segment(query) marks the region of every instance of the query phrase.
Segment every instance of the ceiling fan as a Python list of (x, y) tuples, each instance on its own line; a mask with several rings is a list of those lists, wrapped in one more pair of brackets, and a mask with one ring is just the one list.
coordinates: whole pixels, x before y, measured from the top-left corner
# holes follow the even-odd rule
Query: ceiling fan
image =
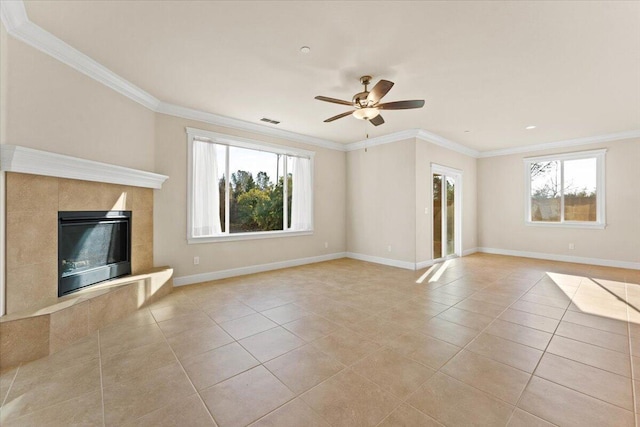
[(385, 122), (380, 114), (380, 110), (396, 110), (420, 108), (424, 106), (425, 100), (415, 100), (399, 101), (384, 103), (379, 102), (389, 91), (393, 87), (394, 83), (387, 80), (381, 80), (374, 86), (370, 92), (366, 89), (371, 82), (372, 76), (361, 76), (360, 81), (364, 86), (364, 91), (354, 95), (351, 102), (333, 98), (321, 96), (316, 96), (315, 99), (319, 100), (353, 107), (355, 110), (342, 113), (324, 120), (324, 122), (330, 122), (351, 115), (362, 120), (367, 120), (377, 127)]

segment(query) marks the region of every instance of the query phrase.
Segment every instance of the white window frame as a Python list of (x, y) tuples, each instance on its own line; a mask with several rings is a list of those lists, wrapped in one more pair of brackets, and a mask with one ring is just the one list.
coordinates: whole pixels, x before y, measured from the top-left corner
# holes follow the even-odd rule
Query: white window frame
[[(585, 151), (524, 158), (525, 190), (525, 225), (532, 226), (570, 228), (603, 229), (606, 227), (605, 190), (605, 157), (607, 149)], [(566, 221), (564, 218), (564, 194), (562, 194), (560, 207), (561, 219), (559, 222), (544, 221), (531, 221), (531, 164), (540, 162), (557, 161), (561, 162), (561, 191), (564, 191), (564, 161), (571, 160), (590, 159), (596, 158), (596, 221)]]
[[(188, 145), (187, 230), (187, 242), (192, 244), (272, 238), (308, 235), (312, 235), (314, 231), (314, 196), (311, 202), (311, 228), (307, 230), (282, 230), (236, 233), (230, 233), (228, 221), (225, 225), (225, 232), (221, 235), (215, 236), (193, 237), (193, 214), (192, 210), (194, 193), (193, 180), (193, 144), (194, 140), (214, 143), (231, 147), (237, 147), (290, 156), (309, 158), (310, 162), (311, 183), (312, 191), (315, 191), (314, 182), (314, 162), (315, 152), (291, 147), (267, 143), (250, 139), (228, 135), (210, 131), (187, 127)], [(228, 192), (230, 172), (227, 167), (225, 180), (226, 186), (225, 192)], [(229, 198), (225, 197), (225, 210), (229, 212)], [(225, 164), (229, 164), (229, 150), (225, 150), (226, 154)], [(285, 193), (283, 199), (287, 201), (287, 185), (282, 189)], [(286, 209), (283, 213), (285, 223), (287, 223), (287, 214)], [(284, 176), (286, 177), (287, 172), (285, 167)]]

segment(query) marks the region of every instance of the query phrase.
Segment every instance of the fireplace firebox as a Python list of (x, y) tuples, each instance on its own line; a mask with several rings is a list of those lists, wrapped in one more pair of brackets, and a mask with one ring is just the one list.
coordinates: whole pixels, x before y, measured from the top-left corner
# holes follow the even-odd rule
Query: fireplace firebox
[(131, 211), (71, 211), (73, 212), (58, 212), (58, 296), (62, 296), (76, 291), (82, 288), (110, 279), (131, 274)]

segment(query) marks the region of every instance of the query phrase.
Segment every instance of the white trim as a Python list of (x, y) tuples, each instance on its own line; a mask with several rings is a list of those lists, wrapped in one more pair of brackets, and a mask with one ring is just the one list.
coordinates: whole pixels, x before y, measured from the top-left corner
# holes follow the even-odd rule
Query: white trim
[(401, 131), (390, 134), (380, 136), (351, 143), (345, 145), (345, 152), (354, 151), (365, 148), (370, 148), (375, 146), (387, 144), (401, 141), (414, 138), (418, 135), (418, 129), (409, 129), (407, 130)]
[(462, 254), (463, 258), (464, 256), (468, 256), (478, 252), (478, 248), (476, 247), (468, 249), (464, 250), (463, 250)]
[(215, 114), (192, 109), (164, 102), (160, 102), (159, 106), (155, 111), (160, 113), (224, 127), (246, 131), (263, 135), (286, 139), (290, 141), (306, 144), (339, 151), (345, 151), (345, 145), (343, 144), (294, 132), (245, 121)]
[(558, 160), (570, 160), (583, 159), (595, 157), (599, 155), (604, 155), (607, 151), (606, 147), (603, 149), (590, 150), (564, 153), (560, 153), (541, 156), (536, 156), (524, 157), (523, 161), (530, 163)]
[(431, 132), (419, 128), (416, 137), (417, 139), (425, 141), (468, 156), (476, 158), (480, 156), (480, 152), (453, 141), (447, 139), (441, 136)]
[(437, 263), (436, 262), (435, 260), (425, 260), (427, 261), (416, 262), (415, 265), (415, 270), (420, 270), (431, 266)]
[(158, 99), (110, 70), (91, 58), (35, 24), (29, 21), (22, 1), (1, 1), (2, 19), (9, 34), (19, 40), (45, 53), (123, 95), (147, 108), (155, 111), (160, 103)]
[[(186, 234), (188, 245), (192, 239), (193, 225), (193, 191), (194, 193), (193, 180), (194, 169), (193, 160), (194, 155), (193, 152), (193, 147), (194, 135), (188, 133), (187, 136), (187, 186), (186, 190), (187, 194), (187, 227)], [(228, 169), (225, 170), (225, 182), (227, 183), (225, 187), (225, 208), (227, 213), (229, 206), (227, 193), (229, 187), (228, 183), (229, 177)], [(228, 148), (225, 151), (226, 160), (225, 164), (228, 164)], [(229, 226), (226, 222), (224, 226)]]
[(174, 287), (181, 286), (239, 276), (258, 273), (309, 264), (345, 258), (346, 254), (342, 252), (330, 254), (284, 261), (250, 266), (231, 269), (178, 277), (174, 278)]
[(202, 140), (225, 145), (244, 148), (261, 151), (265, 151), (292, 156), (307, 157), (311, 158), (315, 156), (315, 152), (279, 144), (273, 144), (247, 138), (238, 137), (226, 134), (198, 129), (197, 128), (185, 127), (187, 134), (197, 140)]
[(94, 161), (13, 145), (4, 144), (0, 146), (0, 170), (7, 172), (14, 172), (48, 176), (125, 185), (149, 188), (160, 189), (167, 176), (145, 171)]
[(271, 238), (290, 237), (312, 235), (314, 234), (314, 229), (301, 231), (283, 230), (252, 232), (228, 234), (206, 237), (187, 237), (188, 244), (216, 243), (233, 241), (254, 240)]
[(29, 22), (24, 5), (23, 1), (3, 1), (0, 5), (0, 15), (6, 30), (10, 35), (17, 31), (21, 27)]
[(477, 252), (492, 254), (530, 258), (583, 264), (587, 264), (610, 267), (622, 268), (640, 270), (640, 262), (634, 262), (582, 257), (545, 253), (530, 252), (495, 248), (479, 247)]
[(351, 252), (347, 252), (346, 257), (362, 261), (370, 262), (384, 265), (406, 269), (411, 270), (415, 270), (416, 264), (412, 262), (396, 260), (379, 257)]
[(18, 0), (0, 2), (0, 16), (8, 34), (58, 60), (137, 103), (155, 112), (256, 133), (264, 135), (282, 138), (302, 143), (340, 151), (344, 151), (344, 144), (280, 129), (183, 107), (162, 101), (125, 79), (91, 58), (30, 21), (27, 16), (23, 1)]
[(605, 229), (607, 225), (603, 223), (591, 222), (568, 221), (562, 222), (557, 222), (529, 221), (525, 220), (525, 226), (534, 227), (562, 228), (587, 229)]
[[(565, 153), (523, 158), (524, 169), (525, 223), (526, 226), (536, 226), (556, 228), (606, 229), (606, 198), (605, 169), (606, 165), (605, 158), (607, 149), (593, 150)], [(577, 221), (565, 221), (564, 216), (564, 162), (579, 159), (591, 159), (596, 158), (596, 205), (597, 213), (595, 222), (587, 221), (583, 222)], [(561, 194), (560, 221), (554, 222), (531, 221), (531, 164), (539, 162), (547, 162), (549, 161), (556, 161), (560, 163), (561, 173), (561, 183), (560, 181)]]
[(558, 141), (539, 144), (529, 145), (518, 147), (513, 147), (504, 149), (484, 151), (480, 153), (479, 157), (484, 158), (534, 152), (553, 149), (574, 147), (626, 139), (636, 138), (640, 138), (640, 129), (629, 131), (586, 137)]
[(481, 152), (452, 141), (434, 133), (420, 129), (413, 129), (402, 131), (368, 140), (344, 144), (294, 132), (192, 109), (172, 104), (162, 101), (110, 70), (91, 58), (40, 27), (29, 20), (22, 0), (0, 1), (0, 17), (9, 35), (45, 53), (121, 94), (155, 112), (274, 137), (283, 138), (293, 141), (339, 151), (353, 151), (361, 148), (389, 143), (409, 138), (417, 138), (469, 156), (482, 158), (589, 144), (640, 137), (640, 129), (595, 136)]
[(420, 140), (425, 141), (468, 156), (476, 158), (480, 156), (480, 152), (467, 147), (461, 144), (454, 142), (434, 133), (420, 129), (410, 129), (355, 142), (347, 144), (345, 147), (346, 152), (387, 144), (414, 138)]

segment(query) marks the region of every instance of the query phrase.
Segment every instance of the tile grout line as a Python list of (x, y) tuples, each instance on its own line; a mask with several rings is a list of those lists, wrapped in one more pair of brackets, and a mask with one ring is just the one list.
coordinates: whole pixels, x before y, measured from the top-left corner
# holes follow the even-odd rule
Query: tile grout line
[[(208, 317), (219, 327), (233, 339), (234, 341), (216, 348), (219, 348), (235, 343), (250, 354), (259, 364), (244, 370), (199, 391), (192, 382), (188, 374), (184, 368), (181, 361), (177, 357), (174, 351), (174, 355), (189, 380), (196, 391), (200, 400), (205, 407), (216, 424), (217, 426), (218, 424), (215, 420), (215, 418), (201, 396), (201, 391), (209, 390), (219, 384), (220, 384), (259, 366), (261, 366), (294, 395), (294, 397), (284, 402), (280, 405), (259, 417), (255, 420), (252, 420), (249, 425), (254, 423), (274, 412), (294, 400), (300, 397), (302, 393), (298, 395), (285, 384), (272, 372), (264, 364), (281, 356), (277, 356), (265, 362), (262, 362), (256, 358), (253, 354), (240, 343), (239, 340), (232, 336), (217, 322), (206, 313), (202, 308), (198, 306), (198, 309), (204, 313)], [(304, 345), (311, 344), (287, 329), (282, 325), (270, 319), (273, 322), (277, 324), (277, 326), (243, 338), (244, 339), (280, 327), (305, 342), (302, 346), (292, 349), (282, 355), (287, 354), (304, 346)], [(173, 353), (173, 348), (167, 342)], [(212, 349), (202, 353), (202, 354), (215, 349)], [(343, 371), (345, 369), (341, 369), (338, 373)], [(320, 418), (325, 419), (316, 413)], [(187, 298), (192, 300), (187, 294)], [(269, 318), (263, 315), (261, 315), (267, 319)], [(256, 312), (257, 314), (261, 314), (261, 312)], [(247, 305), (249, 308), (254, 309), (253, 308)], [(247, 316), (242, 316), (239, 318), (246, 317)], [(308, 404), (307, 406), (313, 410)]]
[[(582, 279), (580, 283), (576, 290), (570, 298), (569, 303), (565, 309), (562, 317), (559, 321), (557, 326), (552, 334), (551, 338), (545, 347), (543, 353), (537, 363), (515, 406), (517, 409), (523, 395), (525, 391), (534, 377), (537, 370), (544, 356), (547, 352), (549, 346), (555, 335), (556, 337), (556, 332), (559, 327), (569, 308), (573, 302), (573, 299), (578, 291), (582, 284)], [(593, 397), (579, 391), (551, 381), (552, 382), (561, 386), (582, 394), (586, 396)], [(535, 414), (531, 414), (539, 418), (554, 424), (552, 421), (546, 419), (541, 416)], [(513, 413), (509, 420), (510, 421), (513, 416)], [(602, 401), (601, 399), (593, 398), (596, 399)]]
[[(316, 387), (334, 377), (340, 373), (346, 371), (344, 370), (349, 370), (359, 376), (362, 377), (362, 376), (357, 373), (358, 372), (353, 371), (352, 366), (360, 360), (361, 360), (370, 356), (372, 354), (367, 354), (363, 356), (355, 362), (350, 365), (346, 365), (346, 368), (343, 369), (337, 373), (311, 388), (295, 396), (294, 399), (299, 397)], [(557, 330), (560, 323), (566, 314), (568, 309), (568, 306), (564, 309), (562, 318), (560, 319), (553, 319), (558, 321), (558, 325), (556, 325), (556, 327), (554, 331), (551, 335), (554, 336)], [(507, 310), (514, 304), (521, 300), (522, 296), (524, 296), (527, 292), (526, 290), (518, 299), (513, 302), (503, 310), (501, 314), (505, 312)], [(498, 317), (496, 317), (482, 330), (477, 334), (479, 335), (485, 331), (489, 326), (495, 322), (495, 321), (499, 316), (498, 314)], [(461, 351), (463, 350), (467, 350), (468, 346), (472, 344), (470, 343), (473, 343), (477, 337), (476, 335), (476, 338), (473, 339), (463, 347), (462, 346)], [(275, 411), (282, 406), (286, 405), (286, 404), (291, 401), (287, 401), (289, 402), (285, 402), (284, 404), (277, 408), (264, 415), (263, 417), (259, 418), (260, 419), (261, 419)], [(374, 382), (365, 378), (367, 381), (371, 382), (379, 388), (386, 391), (386, 390)], [(318, 313), (311, 310), (309, 310), (313, 313), (328, 320), (326, 317), (321, 314)], [(386, 348), (391, 348), (386, 345), (382, 345), (380, 349), (376, 350), (377, 351), (381, 351)], [(396, 407), (380, 422), (382, 422), (392, 414), (394, 410), (398, 408)], [(309, 344), (313, 345), (312, 343), (317, 340), (323, 338), (321, 337), (317, 339), (309, 342), (305, 342), (304, 346), (305, 345)], [(281, 324), (277, 322), (275, 322), (278, 326), (282, 327), (288, 331), (288, 329), (284, 328), (284, 324)], [(453, 305), (446, 304), (448, 305), (447, 310), (452, 307), (454, 307), (457, 305), (455, 304), (451, 304)], [(350, 329), (341, 324), (338, 324), (338, 325), (341, 329), (344, 328)], [(546, 348), (548, 347), (549, 343), (547, 343), (547, 345), (545, 348), (545, 349), (542, 354), (544, 355), (546, 352)], [(326, 297), (326, 295), (322, 294), (315, 294), (321, 297)], [(292, 302), (282, 304), (281, 306), (284, 305), (292, 303), (295, 303), (295, 301), (290, 301)], [(293, 349), (286, 353), (285, 354), (290, 353), (288, 352), (294, 351), (299, 348), (301, 347), (297, 347), (296, 349)], [(510, 322), (508, 323), (513, 323), (520, 326), (525, 326), (514, 322)], [(529, 289), (529, 290), (533, 287), (534, 287), (537, 282), (527, 289)], [(333, 331), (326, 335), (323, 335), (323, 337), (329, 335), (335, 331)], [(243, 345), (239, 343), (239, 341), (234, 339), (234, 341), (241, 345), (241, 346)], [(264, 365), (265, 362), (260, 362), (260, 365)], [(486, 393), (492, 396), (494, 396), (490, 394), (481, 390), (483, 393)], [(360, 335), (358, 332), (354, 331), (353, 332), (355, 333), (359, 335)], [(437, 317), (437, 315), (433, 316), (430, 317), (432, 318)], [(510, 420), (512, 416), (513, 417), (514, 410), (511, 415)], [(393, 309), (393, 307), (392, 307), (387, 310), (387, 311)], [(519, 402), (522, 396), (520, 396), (520, 398), (518, 399), (518, 403)], [(515, 404), (514, 408), (517, 408), (517, 402), (516, 405)], [(536, 313), (531, 313), (529, 314), (533, 314), (540, 315)], [(531, 378), (533, 375), (533, 373), (531, 373), (530, 376)], [(471, 297), (469, 296), (467, 297), (464, 298), (467, 299)], [(439, 372), (441, 370), (439, 369), (435, 372)], [(406, 398), (410, 397), (413, 393), (412, 393)], [(421, 363), (416, 361), (415, 362), (419, 363), (423, 365), (425, 365)], [(408, 300), (414, 299), (412, 298), (408, 298)], [(331, 298), (329, 299), (332, 299), (333, 301), (337, 301)], [(240, 301), (242, 303), (246, 305), (244, 302)], [(275, 307), (272, 308), (274, 308), (281, 307), (279, 306)], [(510, 403), (506, 402), (507, 403), (510, 405), (512, 405)], [(363, 337), (369, 339), (365, 336), (363, 336)], [(463, 382), (465, 385), (469, 385), (467, 384)], [(217, 324), (218, 323), (214, 321), (214, 323), (215, 323)], [(414, 360), (410, 358), (409, 358), (407, 359)], [(538, 361), (538, 365), (540, 362), (541, 361)], [(443, 366), (446, 365), (447, 361)], [(509, 341), (513, 341), (508, 339), (507, 339)], [(276, 356), (278, 357), (282, 356), (281, 354), (280, 356)], [(273, 359), (269, 359), (271, 360), (275, 359), (274, 357)], [(498, 398), (496, 398), (499, 400), (502, 400)], [(263, 313), (261, 312), (256, 312), (259, 313)], [(265, 365), (265, 368), (266, 370), (267, 369)], [(444, 372), (443, 375), (446, 375)], [(546, 304), (542, 304), (540, 305), (544, 305)], [(518, 311), (522, 311), (524, 310), (520, 310)], [(531, 329), (535, 329), (537, 328), (533, 328)], [(499, 362), (497, 363), (501, 363), (503, 362)], [(537, 370), (537, 366), (536, 364), (536, 368)], [(516, 369), (519, 369), (517, 368), (513, 367)], [(476, 387), (470, 386), (474, 388)], [(583, 393), (579, 392), (582, 394), (585, 394)], [(489, 284), (487, 287), (490, 286)], [(455, 379), (458, 381), (460, 380)], [(454, 297), (456, 296), (454, 295), (453, 295)], [(526, 310), (525, 313), (527, 313)], [(320, 350), (321, 352), (323, 351), (321, 350)], [(456, 355), (452, 356), (455, 357), (455, 356)], [(403, 400), (401, 399), (400, 399), (401, 401)], [(402, 404), (402, 403), (403, 402), (399, 403)], [(483, 313), (478, 313), (481, 314)], [(545, 317), (547, 316), (542, 316)], [(456, 322), (451, 322), (454, 323)], [(433, 338), (436, 339), (438, 338)], [(534, 371), (535, 373), (535, 368)], [(530, 379), (529, 382), (531, 379), (530, 377)], [(526, 385), (525, 388), (526, 390)]]
[[(169, 342), (164, 331), (159, 327), (159, 323), (155, 318), (152, 312), (150, 311), (154, 320), (164, 339), (164, 341), (171, 351), (176, 361), (179, 365), (183, 373), (191, 385), (197, 396), (216, 426), (220, 425), (216, 421), (211, 411), (202, 398), (200, 391), (196, 388), (191, 379), (180, 360), (177, 356), (173, 348)], [(202, 309), (194, 303), (194, 304), (199, 311), (203, 313), (210, 318)], [(137, 420), (155, 411), (156, 410), (144, 414), (136, 419)], [(188, 300), (193, 303), (193, 300), (186, 294), (185, 296)], [(219, 326), (212, 318), (213, 323)], [(171, 320), (170, 318), (165, 320)]]
[[(518, 399), (515, 406), (517, 409), (523, 395), (525, 391), (533, 379), (538, 368), (547, 351), (550, 344), (556, 334), (556, 332), (559, 327), (569, 308), (573, 301), (573, 298), (577, 292), (581, 285), (578, 285), (577, 289), (569, 299), (569, 303), (565, 309), (563, 314), (550, 338), (541, 356), (533, 370), (529, 379)], [(537, 417), (546, 421), (553, 422), (546, 420), (542, 417), (535, 414), (531, 414)], [(509, 420), (510, 421), (513, 417), (514, 410)]]
[[(347, 370), (369, 382), (384, 392), (389, 394), (398, 400), (399, 404), (392, 409), (380, 422), (383, 421), (400, 406), (405, 402), (402, 399), (385, 390), (379, 385), (371, 380), (364, 377), (352, 369), (353, 365), (379, 351), (389, 348), (385, 345), (379, 345), (381, 347), (369, 353), (365, 354), (350, 364), (345, 364), (337, 360), (333, 356), (314, 346), (312, 343), (328, 336), (337, 331), (334, 330), (327, 334), (308, 342), (287, 329), (285, 329), (283, 324), (279, 326), (306, 342), (304, 345), (291, 350), (284, 354), (273, 358), (268, 361), (260, 364), (294, 394), (296, 393), (292, 390), (277, 377), (265, 364), (265, 363), (292, 352), (306, 345), (310, 345), (322, 353), (337, 361), (339, 363), (344, 366), (344, 368), (301, 393), (295, 395), (295, 397), (270, 411), (251, 423), (254, 423), (266, 417), (292, 401), (299, 398), (308, 407), (320, 418), (328, 424), (331, 425), (327, 419), (316, 411), (313, 407), (306, 403), (301, 397), (302, 395), (307, 393), (316, 388)], [(368, 337), (343, 325), (335, 323), (341, 328), (348, 330), (368, 341), (375, 342)], [(324, 319), (329, 320), (324, 316), (312, 310), (308, 310), (311, 314), (321, 317)], [(240, 345), (244, 348), (240, 342), (236, 341)], [(303, 309), (307, 310), (307, 308), (302, 307)], [(324, 295), (316, 294), (322, 296)]]
[[(590, 395), (562, 384), (560, 384), (552, 380), (549, 380), (545, 378), (545, 380), (549, 381), (560, 386), (584, 395), (597, 400), (605, 403), (619, 408), (626, 411), (630, 411), (628, 410), (630, 409), (624, 408), (616, 404), (611, 403), (596, 397)], [(564, 310), (564, 313), (561, 319), (555, 319), (553, 320), (558, 320), (558, 324), (555, 329), (553, 333), (551, 333), (552, 337), (556, 335), (557, 330), (567, 312), (570, 312), (569, 308), (572, 302), (575, 295), (575, 292), (574, 294), (570, 299), (571, 302), (567, 306)], [(600, 369), (606, 372), (616, 375), (623, 376), (618, 374), (617, 374), (588, 364), (576, 361), (572, 359), (567, 358), (563, 356), (557, 356), (559, 357), (579, 363), (598, 369)], [(537, 364), (536, 363), (536, 368), (534, 370), (530, 375), (531, 376), (527, 384), (523, 390), (524, 391), (529, 384), (535, 373), (539, 364), (542, 359), (542, 357), (541, 357)], [(518, 400), (518, 401), (514, 407), (516, 407), (515, 408), (510, 418), (511, 420), (511, 418), (515, 412), (515, 409), (522, 409), (517, 407), (517, 406), (520, 402), (522, 395), (521, 395)], [(547, 353), (547, 349), (551, 341), (551, 339), (545, 348), (542, 355), (543, 356)], [(475, 338), (464, 347), (463, 346), (463, 350), (466, 350), (469, 345), (478, 337), (476, 335), (476, 338)], [(522, 298), (523, 297), (520, 297), (509, 306), (503, 312), (510, 308), (510, 307)], [(460, 381), (454, 377), (452, 377), (443, 372), (441, 372), (442, 374), (450, 377), (458, 381)], [(536, 285), (542, 278), (541, 279), (529, 288), (530, 289)], [(615, 351), (615, 350), (608, 349), (604, 347), (600, 347), (608, 350)], [(465, 382), (461, 381), (463, 383), (466, 385), (470, 385)], [(532, 414), (533, 415), (539, 418), (541, 418), (540, 416)], [(507, 322), (512, 323), (519, 325), (519, 324), (512, 322), (507, 321)], [(483, 330), (483, 331), (487, 329), (490, 325), (490, 324)], [(498, 316), (494, 320), (498, 320)], [(632, 381), (633, 381), (632, 378), (628, 378)], [(476, 387), (472, 386), (471, 387), (478, 389)], [(497, 399), (502, 401), (502, 399), (498, 398)], [(505, 402), (510, 405), (511, 405), (509, 402)], [(625, 354), (621, 352), (617, 353), (623, 354)], [(536, 327), (531, 329), (536, 329), (537, 331)], [(477, 389), (484, 392), (485, 393), (483, 390)], [(578, 340), (576, 340), (580, 342), (582, 341)], [(577, 294), (577, 290), (576, 288), (576, 292)], [(547, 316), (543, 316), (541, 317), (545, 317)], [(460, 326), (464, 326), (466, 325), (462, 325)], [(523, 326), (525, 325), (521, 325), (519, 326)], [(579, 326), (583, 326), (585, 325), (581, 325)], [(598, 328), (594, 328), (592, 329), (596, 329)], [(506, 339), (510, 341), (512, 340)], [(492, 360), (494, 359), (488, 358)], [(492, 396), (494, 395), (489, 394)], [(629, 328), (629, 326), (626, 327)], [(440, 372), (440, 370), (437, 371)], [(451, 322), (454, 323), (456, 322)], [(545, 332), (547, 331), (542, 331)], [(572, 339), (574, 338), (569, 338)], [(470, 351), (472, 350), (467, 350)], [(498, 362), (501, 363), (503, 362)], [(514, 368), (517, 369), (519, 368)], [(635, 401), (634, 404), (635, 406)]]
[(0, 403), (0, 408), (4, 406), (8, 398), (14, 383), (17, 377), (19, 371), (22, 366), (22, 363), (17, 367), (8, 389), (7, 390), (6, 394), (3, 399)]
[[(465, 385), (470, 387), (490, 396), (498, 401), (503, 402), (510, 406), (513, 406), (514, 409), (511, 412), (509, 419), (507, 420), (507, 424), (511, 419), (517, 408), (517, 404), (519, 401), (514, 405), (492, 394), (487, 392), (467, 383), (449, 375), (444, 372), (442, 372), (442, 368), (454, 358), (463, 351), (472, 351), (466, 349), (476, 340), (478, 336), (485, 332), (496, 320), (514, 304), (525, 294), (543, 279), (545, 277), (541, 277), (528, 288), (523, 293), (520, 297), (504, 308), (501, 313), (497, 316), (488, 324), (476, 334), (476, 336), (465, 345), (461, 347), (461, 349), (444, 363), (441, 367), (436, 370), (435, 374), (439, 373), (462, 383)], [(402, 402), (406, 404), (424, 414), (424, 413), (412, 405), (407, 401), (427, 382), (432, 378), (430, 378), (421, 385), (413, 392), (408, 395)], [(475, 292), (456, 304), (450, 306), (446, 311), (450, 308), (455, 306), (461, 302), (472, 297), (476, 292), (479, 292), (491, 286), (491, 284)], [(530, 381), (533, 376), (533, 372), (532, 374), (527, 373), (530, 377), (527, 383), (523, 389), (523, 393)], [(507, 275), (502, 278), (495, 280), (492, 283), (498, 282), (498, 280), (504, 280), (509, 276)], [(497, 363), (501, 363), (506, 366), (510, 366), (487, 357), (490, 360), (494, 361)], [(517, 369), (523, 372), (526, 372), (514, 367), (513, 367), (511, 368)], [(438, 315), (430, 317), (433, 318), (438, 317), (436, 316)], [(469, 328), (464, 325), (459, 325), (465, 327)], [(457, 325), (455, 322), (450, 322)], [(425, 415), (430, 416), (429, 413)], [(486, 356), (481, 355), (482, 357), (486, 357)], [(524, 326), (523, 324), (519, 326)], [(520, 399), (522, 392), (519, 398)]]
[[(169, 343), (165, 334), (163, 330), (159, 326), (159, 321), (155, 317), (151, 309), (147, 308), (154, 322), (148, 325), (156, 325), (161, 333), (165, 343), (168, 347), (172, 353), (176, 361), (179, 365), (190, 384), (200, 400), (206, 409), (208, 414), (214, 422), (215, 425), (218, 425), (215, 420), (215, 419), (202, 399), (197, 389), (192, 382), (191, 379), (187, 373), (172, 347)], [(130, 421), (136, 421), (162, 408), (162, 407), (148, 412)], [(182, 317), (180, 315), (173, 317), (165, 320), (170, 320), (175, 318)], [(191, 298), (185, 295), (188, 299), (192, 302)], [(198, 306), (198, 310), (202, 311), (202, 309)], [(189, 395), (185, 398), (191, 397), (193, 395)], [(165, 308), (161, 306), (160, 308)], [(188, 315), (193, 313), (188, 313)], [(168, 364), (163, 366), (168, 366)], [(161, 367), (156, 369), (163, 368)]]
[[(463, 347), (460, 352), (459, 352), (450, 359), (438, 369), (438, 372), (453, 379), (461, 382), (464, 384), (491, 396), (500, 401), (504, 402), (509, 405), (514, 407), (507, 420), (506, 425), (508, 425), (512, 418), (518, 406), (517, 406), (523, 394), (530, 382), (534, 375), (535, 369), (529, 374), (529, 378), (527, 382), (521, 392), (515, 404), (511, 404), (492, 394), (478, 388), (456, 378), (449, 375), (444, 372), (441, 372), (443, 367), (454, 357), (461, 352), (466, 350), (471, 351), (466, 349), (476, 340), (478, 336), (485, 332), (495, 321), (499, 319), (499, 317), (507, 311), (513, 305), (518, 301), (528, 292), (533, 288), (541, 281), (544, 279), (544, 275), (535, 282), (514, 301), (510, 304), (497, 316), (485, 327), (470, 341)], [(544, 351), (538, 362), (539, 363), (544, 353)], [(501, 364), (503, 362), (494, 361)], [(490, 361), (494, 359), (488, 358)], [(504, 279), (505, 279), (509, 276), (507, 275)], [(518, 324), (513, 322), (508, 322), (511, 323)], [(524, 324), (519, 326), (525, 326)], [(550, 338), (549, 342), (552, 340)], [(505, 364), (503, 365), (510, 366)], [(534, 329), (536, 328), (531, 328)], [(512, 340), (507, 340), (510, 341)], [(537, 369), (537, 364), (536, 367)], [(516, 369), (518, 368), (513, 368)], [(526, 371), (521, 371), (524, 372)]]

